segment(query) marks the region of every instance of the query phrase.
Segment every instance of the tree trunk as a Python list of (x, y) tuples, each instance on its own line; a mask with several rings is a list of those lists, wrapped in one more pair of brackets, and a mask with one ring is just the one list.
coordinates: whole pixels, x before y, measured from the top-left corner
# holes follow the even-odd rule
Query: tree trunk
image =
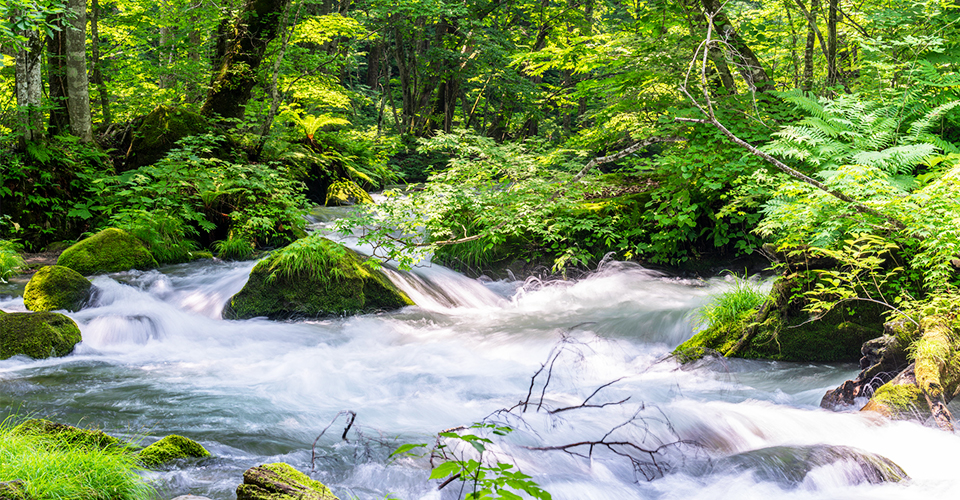
[(804, 51), (804, 62), (802, 82), (802, 88), (807, 91), (812, 90), (814, 69), (813, 64), (814, 51), (817, 34), (816, 31), (816, 13), (819, 12), (820, 4), (820, 0), (811, 0), (809, 13), (804, 13), (807, 20), (807, 33)]
[(773, 84), (756, 55), (742, 39), (730, 21), (722, 10), (722, 0), (700, 0), (707, 19), (711, 21), (718, 36), (735, 54), (734, 60), (741, 74), (751, 88), (763, 92), (773, 90)]
[(218, 64), (214, 69), (212, 84), (200, 113), (206, 116), (218, 116), (224, 118), (242, 118), (245, 105), (250, 98), (252, 90), (256, 83), (256, 72), (263, 60), (267, 46), (276, 37), (280, 23), (280, 16), (289, 3), (289, 0), (247, 0), (241, 13), (234, 25), (233, 36), (229, 37), (220, 57), (216, 57)]
[(828, 85), (836, 85), (839, 81), (839, 76), (837, 70), (837, 28), (839, 4), (839, 0), (829, 0), (828, 21), (827, 61), (828, 67), (828, 74), (827, 81)]
[(91, 36), (92, 40), (91, 52), (92, 62), (92, 79), (97, 89), (102, 116), (102, 121), (104, 126), (109, 126), (112, 121), (112, 117), (109, 105), (109, 95), (103, 78), (102, 73), (99, 49), (99, 15), (100, 13), (99, 0), (92, 0)]
[(267, 114), (261, 127), (261, 137), (256, 150), (256, 157), (260, 156), (267, 140), (273, 123), (283, 99), (283, 96), (279, 89), (278, 83), (282, 62), (285, 55), (292, 30), (287, 29), (290, 24), (295, 26), (299, 18), (301, 8), (304, 3), (300, 2), (295, 15), (293, 22), (288, 24), (288, 19), (290, 7), (288, 6), (283, 13), (280, 29), (283, 33), (281, 37), (281, 46), (279, 52), (275, 57), (272, 77), (269, 92), (271, 103)]
[(71, 133), (79, 138), (83, 142), (92, 142), (92, 122), (90, 110), (89, 91), (89, 85), (86, 67), (86, 0), (68, 0), (68, 10), (73, 14), (65, 31), (66, 59), (67, 103)]
[(48, 15), (47, 22), (53, 26), (60, 28), (52, 31), (47, 39), (48, 63), (48, 92), (51, 104), (48, 127), (48, 133), (50, 137), (69, 132), (69, 114), (67, 106), (67, 88), (66, 71), (65, 14)]
[(41, 60), (43, 45), (37, 30), (19, 32), (28, 40), (23, 45), (18, 47), (16, 55), (15, 87), (23, 141), (29, 141), (38, 139), (43, 137), (43, 115), (39, 108), (41, 103)]

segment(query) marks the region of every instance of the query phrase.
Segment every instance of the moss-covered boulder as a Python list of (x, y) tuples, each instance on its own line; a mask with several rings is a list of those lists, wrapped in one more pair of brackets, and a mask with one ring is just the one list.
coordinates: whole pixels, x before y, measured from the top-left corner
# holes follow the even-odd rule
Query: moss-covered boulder
[(373, 200), (369, 194), (353, 181), (348, 179), (340, 179), (328, 186), (325, 198), (325, 206), (335, 206), (352, 205), (362, 203), (373, 203)]
[(818, 362), (857, 361), (861, 358), (861, 347), (865, 341), (880, 336), (883, 330), (883, 310), (875, 304), (864, 302), (851, 302), (839, 305), (820, 318), (813, 318), (803, 310), (805, 303), (803, 292), (814, 287), (818, 279), (817, 271), (805, 271), (780, 277), (774, 284), (768, 299), (760, 309), (741, 316), (739, 320), (731, 323), (711, 325), (676, 348), (673, 355), (682, 362), (693, 361), (711, 353), (729, 357), (756, 358), (789, 361), (814, 361)]
[(148, 446), (139, 452), (138, 456), (140, 460), (145, 466), (154, 467), (166, 464), (177, 459), (190, 458), (200, 458), (209, 457), (210, 453), (200, 444), (188, 438), (177, 435), (168, 435), (162, 439)]
[(246, 284), (241, 291), (232, 297), (224, 311), (224, 317), (228, 319), (242, 319), (263, 316), (271, 318), (312, 317), (362, 313), (396, 309), (413, 304), (409, 297), (393, 285), (381, 272), (364, 264), (365, 258), (340, 244), (318, 236), (311, 236), (297, 241), (285, 248), (275, 252), (254, 267)]
[(54, 356), (64, 356), (72, 352), (75, 345), (81, 341), (81, 333), (76, 323), (70, 318), (62, 314), (50, 312), (36, 312), (32, 313), (12, 313), (0, 315), (0, 359), (6, 359), (18, 355), (25, 355), (36, 359)]
[(146, 270), (158, 267), (158, 263), (146, 247), (137, 238), (122, 230), (115, 228), (108, 228), (67, 248), (58, 258), (57, 265), (70, 268), (83, 275), (124, 271), (132, 269)]
[(90, 430), (53, 422), (43, 419), (30, 419), (20, 424), (14, 429), (14, 433), (22, 435), (31, 435), (52, 438), (50, 442), (73, 448), (82, 448), (99, 449), (118, 448), (123, 446), (120, 440), (99, 430)]
[(236, 489), (237, 500), (339, 500), (328, 487), (318, 481), (312, 479), (286, 463), (274, 463), (254, 467), (244, 472), (243, 483)]
[(184, 109), (161, 105), (142, 118), (138, 126), (133, 130), (129, 148), (124, 162), (126, 170), (134, 169), (141, 166), (153, 164), (160, 159), (180, 140), (188, 136), (201, 134), (210, 130), (212, 126), (207, 119), (196, 113)]
[(92, 283), (79, 273), (74, 270), (64, 266), (44, 266), (37, 271), (26, 285), (23, 297), (25, 306), (30, 310), (39, 312), (57, 310), (79, 311), (89, 300), (94, 290)]

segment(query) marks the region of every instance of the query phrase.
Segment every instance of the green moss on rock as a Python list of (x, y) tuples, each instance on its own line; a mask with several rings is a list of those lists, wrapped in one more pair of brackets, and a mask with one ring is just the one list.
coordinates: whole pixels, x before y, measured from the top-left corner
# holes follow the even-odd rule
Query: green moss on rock
[(364, 258), (355, 252), (326, 238), (312, 236), (297, 241), (260, 262), (252, 270), (248, 281), (242, 290), (232, 297), (224, 311), (224, 317), (231, 319), (242, 319), (260, 316), (273, 318), (306, 317), (362, 313), (397, 309), (414, 303), (380, 272), (364, 265)]
[(350, 205), (364, 203), (374, 203), (370, 195), (352, 180), (344, 179), (340, 179), (329, 186), (326, 193), (325, 202), (325, 206), (333, 206)]
[(36, 312), (32, 313), (12, 313), (0, 315), (0, 359), (6, 359), (18, 355), (25, 355), (36, 359), (54, 356), (64, 356), (72, 352), (75, 345), (81, 341), (80, 331), (76, 323), (68, 317), (62, 314), (50, 312)]
[(874, 411), (890, 417), (897, 418), (909, 417), (918, 414), (929, 414), (929, 408), (920, 388), (913, 384), (897, 384), (889, 383), (878, 388), (862, 411)]
[(237, 489), (237, 500), (339, 500), (328, 487), (318, 481), (314, 480), (287, 464), (283, 463), (274, 463), (254, 467), (244, 472), (244, 482)]
[(883, 330), (882, 310), (874, 304), (853, 302), (838, 306), (818, 320), (812, 320), (803, 310), (804, 304), (801, 293), (815, 282), (816, 272), (796, 273), (777, 279), (766, 304), (758, 311), (752, 312), (731, 324), (711, 325), (676, 348), (673, 354), (681, 362), (696, 360), (711, 352), (727, 356), (792, 361), (836, 362), (860, 360), (862, 343), (880, 335)]
[(141, 123), (134, 132), (129, 151), (126, 160), (126, 169), (134, 169), (141, 166), (153, 164), (160, 159), (180, 140), (188, 136), (201, 134), (210, 130), (211, 126), (208, 120), (199, 114), (179, 108), (160, 105), (144, 117)]
[(14, 430), (15, 434), (39, 436), (49, 438), (51, 443), (55, 443), (59, 446), (77, 447), (95, 449), (119, 448), (123, 446), (120, 440), (99, 430), (90, 430), (53, 422), (43, 419), (30, 419), (17, 426)]
[(30, 310), (40, 312), (64, 309), (70, 311), (79, 311), (89, 299), (93, 290), (93, 284), (79, 273), (67, 267), (61, 266), (44, 266), (37, 271), (26, 285), (23, 297), (25, 306)]
[(145, 466), (153, 467), (163, 465), (177, 459), (188, 458), (202, 458), (210, 456), (210, 453), (200, 444), (188, 438), (177, 435), (168, 435), (162, 439), (146, 447), (138, 453), (138, 457)]
[(57, 265), (70, 268), (83, 275), (124, 271), (132, 269), (146, 270), (158, 267), (158, 263), (144, 245), (135, 237), (126, 232), (116, 228), (108, 228), (67, 248), (58, 258)]

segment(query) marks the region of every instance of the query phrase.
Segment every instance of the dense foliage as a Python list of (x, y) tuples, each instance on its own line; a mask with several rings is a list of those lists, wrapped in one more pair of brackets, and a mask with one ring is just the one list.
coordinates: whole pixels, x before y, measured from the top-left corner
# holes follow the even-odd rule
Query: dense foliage
[[(282, 246), (301, 235), (306, 201), (327, 202), (329, 187), (350, 181), (370, 191), (405, 182), (418, 184), (386, 191), (386, 200), (341, 227), (360, 231), (381, 255), (411, 266), (429, 254), (446, 263), (471, 267), (519, 259), (563, 267), (592, 265), (611, 252), (618, 258), (688, 266), (755, 253), (765, 241), (786, 252), (811, 247), (827, 252), (842, 251), (856, 235), (871, 235), (894, 246), (912, 296), (952, 287), (958, 247), (954, 230), (953, 178), (958, 158), (958, 7), (938, 1), (849, 4), (688, 1), (623, 2), (600, 0), (517, 2), (430, 0), (407, 5), (373, 0), (350, 2), (307, 0), (201, 5), (120, 0), (92, 4), (86, 41), (93, 117), (101, 149), (52, 126), (65, 104), (55, 99), (52, 75), (40, 75), (51, 87), (39, 103), (0, 102), (0, 124), (7, 146), (0, 167), (3, 236), (31, 251), (111, 225), (138, 235), (165, 263), (184, 260), (206, 246), (229, 258), (248, 258), (256, 249)], [(31, 40), (60, 36), (62, 4), (7, 2), (0, 44), (27, 59), (37, 51)], [(204, 134), (167, 138), (162, 131), (144, 132), (139, 119), (160, 104), (202, 114), (212, 124)], [(236, 94), (242, 112), (222, 120), (204, 103), (221, 102), (233, 77), (254, 83), (249, 96)], [(158, 160), (130, 167), (141, 134), (160, 134), (171, 146)], [(732, 134), (823, 185), (790, 178), (730, 139)], [(19, 100), (29, 85), (9, 66), (0, 75)], [(251, 46), (232, 39), (231, 25), (250, 30)], [(50, 123), (49, 137), (35, 134), (37, 112)], [(724, 131), (703, 119), (707, 103)], [(269, 30), (245, 22), (255, 10)]]

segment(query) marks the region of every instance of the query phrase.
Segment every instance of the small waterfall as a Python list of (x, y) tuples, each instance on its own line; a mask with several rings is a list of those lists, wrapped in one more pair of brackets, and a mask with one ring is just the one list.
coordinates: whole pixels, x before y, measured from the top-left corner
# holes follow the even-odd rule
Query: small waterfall
[(408, 272), (400, 271), (384, 266), (382, 270), (394, 284), (409, 296), (421, 308), (433, 311), (449, 310), (459, 308), (484, 309), (501, 308), (507, 303), (506, 299), (483, 285), (480, 281), (468, 278), (445, 267), (437, 265), (417, 267)]

